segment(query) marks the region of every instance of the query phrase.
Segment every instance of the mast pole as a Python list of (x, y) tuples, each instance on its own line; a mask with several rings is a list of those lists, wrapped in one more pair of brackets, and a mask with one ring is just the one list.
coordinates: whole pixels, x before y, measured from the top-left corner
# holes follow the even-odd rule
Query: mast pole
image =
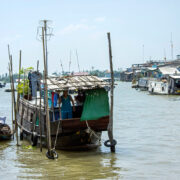
[(78, 53), (76, 49), (76, 54), (78, 66), (79, 73), (80, 71), (80, 67), (79, 62)]
[[(18, 87), (20, 83), (20, 78), (21, 64), (21, 49), (19, 52), (19, 69), (18, 82)], [(17, 93), (17, 100), (16, 109), (18, 112), (19, 103), (20, 95), (21, 94)]]
[(39, 124), (40, 138), (40, 150), (42, 153), (42, 130), (41, 117), (41, 97), (42, 99), (41, 90), (41, 76), (40, 79), (40, 83), (39, 87), (40, 85), (39, 90), (40, 97), (39, 108)]
[(14, 104), (13, 99), (12, 85), (11, 76), (11, 71), (10, 73), (11, 69), (10, 71), (11, 67), (10, 69), (10, 63), (8, 64), (9, 66), (9, 76), (11, 88), (11, 111), (12, 125), (13, 139), (14, 141), (14, 132), (15, 134), (14, 129), (14, 122), (13, 121), (14, 117), (13, 108), (13, 102)]
[(173, 62), (173, 46), (172, 35), (172, 31), (171, 34), (171, 58)]
[(48, 57), (47, 44), (47, 20), (44, 20), (44, 30), (45, 34), (44, 37), (45, 43), (44, 41), (45, 45), (45, 49), (46, 63), (46, 72), (48, 77)]
[(111, 146), (110, 145), (111, 149), (111, 152), (115, 152), (115, 145), (114, 141), (115, 141), (113, 138), (113, 112), (114, 96), (114, 75), (113, 68), (112, 57), (111, 42), (110, 34), (108, 31), (107, 35), (108, 39), (109, 51), (109, 59), (110, 63), (111, 79), (111, 97), (110, 95), (111, 99), (110, 115), (110, 118), (108, 128), (108, 134)]
[(142, 50), (143, 52), (142, 53), (143, 59), (143, 63), (145, 63), (144, 60), (144, 45), (143, 43)]
[(62, 71), (62, 75), (64, 75), (64, 71), (63, 66), (61, 59), (60, 60)]
[(17, 122), (16, 111), (16, 107), (15, 92), (14, 86), (13, 71), (12, 56), (11, 54), (10, 56), (10, 61), (11, 71), (11, 75), (12, 89), (13, 95), (14, 109), (15, 124), (16, 137), (17, 145), (18, 146), (19, 145), (18, 140), (18, 127)]
[(71, 61), (71, 51), (70, 49), (70, 54), (69, 67), (69, 73), (70, 73)]

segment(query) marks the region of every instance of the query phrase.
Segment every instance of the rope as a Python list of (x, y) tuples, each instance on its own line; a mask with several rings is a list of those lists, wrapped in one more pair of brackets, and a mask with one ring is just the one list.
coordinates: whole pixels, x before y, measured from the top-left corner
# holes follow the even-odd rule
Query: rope
[(94, 130), (91, 129), (87, 121), (86, 120), (86, 124), (88, 129), (90, 133), (90, 138), (92, 135), (92, 134), (99, 140), (99, 144), (101, 141), (101, 137), (96, 134)]
[(53, 148), (55, 151), (57, 140), (58, 134), (61, 120), (61, 108), (59, 106), (59, 114), (60, 118), (58, 119), (60, 119), (58, 123), (57, 131), (56, 132), (56, 136), (54, 144), (54, 148)]
[(57, 129), (56, 134), (56, 136), (54, 144), (54, 148), (53, 148), (55, 151), (57, 141), (58, 133), (60, 124), (60, 120), (59, 120)]

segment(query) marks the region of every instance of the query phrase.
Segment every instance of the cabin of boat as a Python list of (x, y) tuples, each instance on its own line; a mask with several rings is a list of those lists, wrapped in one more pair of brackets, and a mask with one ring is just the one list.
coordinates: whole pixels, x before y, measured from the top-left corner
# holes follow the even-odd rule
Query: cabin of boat
[[(110, 86), (110, 84), (95, 76), (84, 75), (82, 76), (50, 77), (47, 79), (48, 95), (48, 103), (46, 103), (44, 95), (44, 83), (38, 78), (36, 84), (36, 96), (29, 98), (26, 96), (20, 98), (18, 107), (17, 120), (18, 125), (21, 131), (21, 139), (25, 138), (31, 141), (32, 145), (39, 145), (41, 139), (43, 145), (47, 147), (47, 130), (45, 106), (48, 105), (51, 137), (52, 145), (57, 147), (55, 149), (74, 150), (90, 149), (98, 147), (100, 145), (101, 133), (102, 131), (106, 131), (109, 123), (109, 104), (107, 86)], [(79, 103), (75, 101), (75, 111), (73, 111), (72, 118), (68, 119), (62, 119), (60, 105), (58, 104), (58, 100), (55, 104), (55, 94), (60, 97), (60, 94), (67, 89), (75, 100), (77, 93), (83, 96), (83, 102)], [(32, 95), (28, 95), (29, 97)]]
[(170, 75), (168, 76), (170, 77), (159, 80), (152, 80), (149, 82), (149, 86), (148, 91), (152, 94), (158, 94), (171, 95), (169, 94), (174, 95), (180, 95), (180, 75)]
[(143, 91), (144, 91), (148, 90), (149, 80), (149, 78), (143, 77), (145, 78), (140, 78), (138, 81), (138, 88)]

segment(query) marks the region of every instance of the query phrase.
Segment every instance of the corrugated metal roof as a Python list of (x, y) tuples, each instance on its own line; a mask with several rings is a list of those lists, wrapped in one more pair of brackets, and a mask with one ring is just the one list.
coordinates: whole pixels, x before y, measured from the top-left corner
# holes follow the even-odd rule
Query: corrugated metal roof
[(111, 85), (109, 84), (111, 83), (106, 82), (99, 78), (95, 76), (85, 75), (81, 76), (69, 76), (63, 77), (49, 78), (47, 79), (48, 89), (53, 90), (67, 90), (84, 89), (91, 89), (100, 88), (104, 88)]
[(173, 67), (160, 67), (159, 69), (163, 75), (168, 75), (179, 74), (180, 72), (177, 68)]
[(171, 78), (176, 79), (180, 79), (180, 75), (170, 75)]
[(157, 69), (156, 67), (148, 67), (147, 70), (153, 71)]

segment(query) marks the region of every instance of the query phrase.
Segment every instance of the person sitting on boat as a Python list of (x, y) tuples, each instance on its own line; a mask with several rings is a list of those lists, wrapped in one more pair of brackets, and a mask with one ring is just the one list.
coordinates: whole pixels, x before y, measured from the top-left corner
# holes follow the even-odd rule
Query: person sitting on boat
[(79, 91), (78, 90), (78, 95), (76, 96), (75, 97), (76, 102), (77, 106), (82, 106), (85, 100), (85, 94), (83, 92)]
[[(72, 118), (72, 108), (74, 110), (73, 111), (75, 111), (74, 102), (71, 96), (72, 95), (69, 95), (67, 90), (65, 91), (63, 91), (63, 95), (59, 98), (59, 104), (61, 105), (62, 102), (61, 111), (61, 115), (62, 119), (68, 119)], [(71, 105), (71, 101), (73, 106), (73, 107)]]

